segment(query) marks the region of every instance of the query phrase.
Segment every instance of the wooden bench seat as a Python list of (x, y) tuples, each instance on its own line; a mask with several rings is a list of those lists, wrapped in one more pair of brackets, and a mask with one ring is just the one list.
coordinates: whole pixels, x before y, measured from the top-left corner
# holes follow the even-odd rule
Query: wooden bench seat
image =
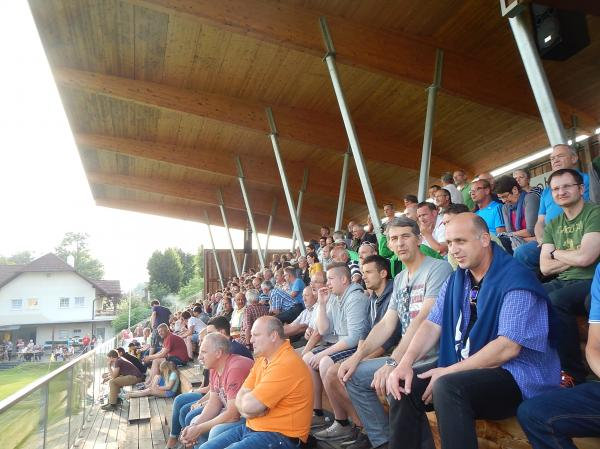
[(128, 422), (131, 424), (135, 422), (142, 421), (146, 421), (151, 419), (150, 410), (149, 397), (140, 397), (138, 398), (129, 398), (129, 407)]
[(201, 387), (203, 383), (204, 379), (203, 373), (197, 374), (194, 365), (188, 365), (179, 369), (180, 379), (180, 384), (181, 392), (184, 393), (191, 391), (193, 387), (194, 388)]

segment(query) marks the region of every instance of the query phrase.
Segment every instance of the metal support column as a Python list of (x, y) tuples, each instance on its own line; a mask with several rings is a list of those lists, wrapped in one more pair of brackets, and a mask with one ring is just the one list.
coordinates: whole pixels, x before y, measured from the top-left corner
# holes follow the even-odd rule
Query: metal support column
[(381, 232), (381, 223), (375, 198), (356, 132), (346, 101), (336, 67), (335, 58), (335, 51), (325, 17), (320, 17), (320, 24), (325, 46), (327, 51), (325, 58), (344, 124), (364, 194), (370, 216), (373, 223), (374, 229), (378, 236)]
[(264, 251), (264, 260), (267, 261), (267, 255), (270, 236), (272, 228), (272, 224), (275, 216), (276, 215), (277, 205), (277, 197), (274, 197), (271, 212), (269, 218), (267, 230), (265, 246)]
[(350, 147), (344, 155), (342, 171), (338, 201), (336, 217), (334, 231), (341, 230), (346, 196), (347, 183), (349, 167), (349, 163), (351, 154), (351, 150)]
[(541, 61), (528, 24), (528, 19), (523, 13), (524, 9), (516, 9), (513, 17), (509, 17), (509, 22), (523, 62), (535, 99), (547, 134), (551, 145), (563, 144), (567, 144), (567, 137)]
[[(308, 179), (308, 175), (309, 171), (307, 167), (304, 170), (303, 182), (299, 191), (296, 212), (299, 222), (300, 220), (302, 207), (304, 194), (306, 190)], [(292, 252), (294, 252), (296, 245), (296, 235), (293, 231), (292, 242)]]
[(302, 256), (306, 256), (306, 250), (304, 245), (304, 241), (298, 217), (296, 213), (294, 203), (291, 194), (279, 148), (278, 136), (271, 108), (266, 108), (267, 119), (270, 127), (271, 133), (269, 134), (273, 148), (275, 157), (279, 171), (290, 215), (294, 230), (294, 234), (298, 237), (300, 251)]
[(223, 195), (222, 194), (222, 190), (219, 188), (217, 191), (218, 202), (222, 217), (223, 224), (226, 230), (230, 247), (233, 264), (237, 278), (240, 276), (240, 272), (237, 259), (235, 253), (234, 245), (232, 239), (226, 216), (224, 205)]
[(428, 89), (428, 96), (424, 135), (422, 149), (422, 153), (419, 177), (418, 192), (418, 197), (419, 201), (424, 201), (427, 197), (427, 192), (429, 175), (434, 122), (437, 92), (441, 84), (441, 80), (443, 61), (443, 50), (436, 49), (436, 57), (433, 82)]
[(238, 174), (238, 178), (248, 217), (253, 234), (256, 239), (258, 256), (261, 270), (265, 265), (262, 250), (260, 244), (258, 233), (255, 224), (245, 184), (243, 169), (241, 163), (240, 158), (236, 155), (235, 161), (237, 166)]
[(220, 266), (217, 255), (213, 237), (211, 229), (210, 221), (207, 210), (204, 210), (205, 220), (209, 235), (212, 249), (216, 267), (221, 287), (223, 290), (225, 287), (225, 285)]
[(242, 272), (244, 272), (246, 271), (247, 259), (248, 254), (246, 253), (244, 253), (244, 255), (242, 267)]

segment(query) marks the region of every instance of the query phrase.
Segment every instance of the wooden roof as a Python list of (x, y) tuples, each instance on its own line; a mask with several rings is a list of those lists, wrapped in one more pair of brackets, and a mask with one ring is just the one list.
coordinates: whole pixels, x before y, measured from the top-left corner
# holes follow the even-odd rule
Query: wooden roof
[[(228, 219), (233, 227), (245, 228), (246, 220), (233, 157), (240, 155), (259, 232), (265, 232), (274, 196), (280, 200), (273, 233), (291, 236), (291, 225), (272, 151), (264, 107), (272, 106), (280, 137), (282, 154), (293, 191), (299, 191), (305, 166), (310, 172), (301, 219), (306, 237), (316, 234), (320, 224), (334, 224), (343, 155), (347, 148), (347, 140), (327, 70), (318, 18), (326, 15), (338, 55), (338, 67), (378, 202), (393, 201), (400, 207), (403, 194), (416, 192), (426, 106), (426, 88), (432, 81), (436, 47), (444, 49), (445, 59), (436, 115), (431, 168), (432, 177), (461, 166), (471, 174), (495, 168), (549, 145), (507, 20), (501, 17), (497, 0), (401, 0), (397, 1), (375, 0), (30, 0), (31, 8), (65, 107), (95, 200), (100, 205), (202, 221), (205, 208), (213, 224), (221, 224), (215, 189), (223, 188)], [(587, 15), (592, 44), (565, 62), (543, 62), (566, 127), (575, 114), (582, 131), (592, 132), (600, 121), (600, 17)], [(367, 212), (356, 172), (352, 164), (344, 219), (364, 219)]]

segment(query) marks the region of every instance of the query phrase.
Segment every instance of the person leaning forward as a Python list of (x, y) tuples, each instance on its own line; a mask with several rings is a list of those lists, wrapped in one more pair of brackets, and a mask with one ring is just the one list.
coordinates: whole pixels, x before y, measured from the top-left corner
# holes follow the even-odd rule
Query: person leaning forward
[[(434, 406), (442, 445), (446, 449), (474, 449), (478, 447), (475, 425), (475, 419), (502, 419), (514, 416), (521, 401), (558, 388), (560, 380), (560, 367), (554, 335), (549, 331), (552, 314), (549, 299), (535, 275), (491, 242), (488, 227), (481, 218), (470, 212), (456, 215), (447, 225), (446, 234), (450, 252), (458, 262), (459, 267), (442, 287), (437, 300), (427, 319), (419, 328), (398, 365), (388, 377), (386, 387), (390, 404), (390, 447), (420, 448), (423, 432), (430, 432), (425, 413)], [(413, 365), (439, 342), (439, 363), (413, 369)]]

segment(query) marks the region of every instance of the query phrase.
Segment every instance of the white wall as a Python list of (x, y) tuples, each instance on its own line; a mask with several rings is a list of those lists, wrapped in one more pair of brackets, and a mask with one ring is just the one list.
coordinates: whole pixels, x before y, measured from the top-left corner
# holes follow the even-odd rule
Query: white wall
[[(31, 324), (38, 324), (92, 320), (95, 295), (95, 289), (90, 283), (73, 273), (68, 272), (60, 273), (55, 272), (51, 273), (23, 273), (0, 289), (0, 325)], [(12, 310), (12, 299), (22, 299), (22, 310)], [(69, 308), (60, 308), (60, 297), (69, 298)], [(33, 298), (38, 299), (38, 308), (28, 308), (28, 300)], [(84, 307), (75, 307), (75, 297), (84, 297)]]

